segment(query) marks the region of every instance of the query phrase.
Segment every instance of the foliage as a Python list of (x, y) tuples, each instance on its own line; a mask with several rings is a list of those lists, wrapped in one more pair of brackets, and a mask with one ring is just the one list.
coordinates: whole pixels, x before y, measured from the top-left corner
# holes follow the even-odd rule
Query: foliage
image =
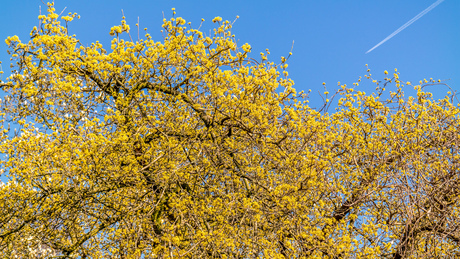
[[(459, 110), (453, 103), (454, 94), (436, 101), (422, 87), (434, 83), (426, 81), (415, 87), (417, 96), (405, 98), (398, 72), (380, 82), (374, 81), (378, 90), (369, 95), (342, 84), (338, 93), (339, 98), (337, 111), (330, 113), (309, 108), (305, 93), (297, 93), (286, 71), (286, 57), (278, 64), (268, 61), (268, 49), (258, 61), (249, 57), (251, 49), (248, 43), (239, 47), (231, 31), (232, 23), (215, 17), (216, 29), (208, 37), (179, 17), (164, 21), (164, 40), (156, 43), (149, 34), (136, 41), (130, 40), (129, 27), (123, 18), (121, 25), (111, 28), (111, 47), (108, 51), (98, 42), (85, 46), (61, 24), (51, 3), (47, 15), (40, 15), (41, 26), (32, 30), (30, 40), (23, 44), (16, 35), (7, 39), (13, 62), (13, 73), (1, 86), (5, 93), (2, 104), (1, 166), (11, 180), (0, 188), (0, 252), (2, 256), (35, 256), (44, 245), (49, 253), (69, 258), (168, 258), (172, 257), (273, 258), (415, 258), (446, 257), (458, 255), (460, 237)], [(75, 18), (76, 14), (61, 17), (66, 23)], [(395, 89), (384, 99), (385, 87)]]

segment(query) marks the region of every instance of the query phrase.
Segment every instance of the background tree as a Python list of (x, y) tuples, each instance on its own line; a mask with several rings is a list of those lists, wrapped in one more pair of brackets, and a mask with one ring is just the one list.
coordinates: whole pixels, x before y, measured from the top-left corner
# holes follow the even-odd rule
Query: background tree
[[(336, 112), (327, 113), (325, 109), (331, 101), (325, 99), (325, 107), (319, 111), (308, 107), (305, 93), (297, 93), (288, 77), (286, 57), (278, 65), (267, 60), (268, 50), (257, 60), (248, 57), (251, 48), (247, 43), (239, 47), (231, 31), (232, 23), (215, 17), (216, 27), (211, 35), (205, 35), (179, 17), (164, 21), (164, 40), (156, 43), (147, 33), (144, 39), (132, 40), (125, 20), (111, 29), (112, 46), (108, 51), (98, 42), (85, 46), (68, 33), (67, 25), (77, 14), (59, 17), (50, 3), (47, 15), (40, 15), (41, 26), (32, 30), (30, 40), (23, 44), (16, 35), (7, 39), (14, 62), (12, 75), (1, 86), (6, 95), (2, 103), (3, 129), (1, 149), (5, 156), (1, 164), (12, 183), (0, 189), (0, 250), (3, 256), (26, 252), (24, 246), (45, 246), (64, 258), (132, 258), (203, 257), (248, 258), (252, 257), (399, 258), (408, 257), (419, 258), (453, 256), (459, 253), (459, 109), (453, 105), (454, 94), (436, 102), (422, 88), (434, 81), (426, 81), (415, 87), (417, 96), (405, 98), (398, 72), (377, 83), (376, 93), (368, 95), (343, 85), (337, 93), (341, 97)], [(388, 99), (382, 98), (386, 87), (394, 87)], [(12, 131), (5, 123), (12, 123), (16, 131)], [(59, 18), (66, 22), (66, 26), (60, 25)]]

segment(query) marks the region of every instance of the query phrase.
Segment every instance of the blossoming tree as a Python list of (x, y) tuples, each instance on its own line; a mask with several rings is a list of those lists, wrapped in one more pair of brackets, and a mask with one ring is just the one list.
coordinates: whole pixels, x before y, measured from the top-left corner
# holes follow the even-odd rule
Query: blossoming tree
[[(110, 49), (106, 49), (98, 42), (88, 45), (82, 43), (59, 22), (70, 23), (76, 14), (59, 17), (50, 3), (47, 15), (40, 15), (41, 26), (32, 29), (30, 41), (23, 43), (16, 35), (7, 39), (13, 62), (13, 73), (1, 86), (5, 94), (2, 103), (1, 167), (13, 184), (0, 188), (0, 253), (3, 257), (18, 253), (32, 241), (65, 258), (168, 258), (172, 257), (273, 258), (416, 258), (459, 256), (460, 228), (459, 217), (460, 189), (459, 158), (460, 130), (459, 109), (454, 104), (454, 94), (435, 101), (422, 87), (435, 82), (427, 80), (415, 86), (416, 97), (404, 97), (402, 82), (397, 72), (376, 83), (377, 90), (370, 95), (343, 85), (338, 90), (338, 109), (333, 113), (309, 108), (306, 93), (296, 91), (288, 77), (286, 57), (277, 64), (268, 60), (268, 51), (256, 60), (250, 57), (251, 48), (247, 43), (239, 47), (231, 31), (232, 23), (215, 17), (216, 27), (212, 35), (205, 35), (178, 16), (163, 22), (165, 38), (155, 42), (148, 33), (143, 39), (131, 40), (125, 20), (110, 30), (112, 38)], [(384, 98), (385, 87), (393, 90)]]

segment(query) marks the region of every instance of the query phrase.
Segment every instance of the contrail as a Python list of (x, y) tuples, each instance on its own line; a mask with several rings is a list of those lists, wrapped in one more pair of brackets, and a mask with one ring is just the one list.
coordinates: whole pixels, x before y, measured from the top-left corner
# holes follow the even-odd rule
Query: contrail
[(383, 40), (366, 52), (366, 54), (370, 52), (384, 43), (409, 26), (417, 20), (419, 19), (438, 5), (444, 1), (445, 0), (437, 0), (437, 1), (421, 12), (413, 18), (407, 22), (391, 34)]

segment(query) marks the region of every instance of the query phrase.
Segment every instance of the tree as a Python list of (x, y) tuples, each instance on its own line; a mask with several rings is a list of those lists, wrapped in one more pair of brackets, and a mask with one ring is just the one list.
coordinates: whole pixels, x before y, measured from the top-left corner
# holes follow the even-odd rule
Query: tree
[[(68, 34), (67, 25), (77, 14), (60, 17), (67, 23), (63, 27), (51, 3), (47, 14), (40, 16), (41, 26), (32, 29), (30, 41), (23, 44), (16, 35), (7, 39), (14, 64), (12, 76), (0, 84), (5, 94), (2, 106), (1, 166), (11, 181), (0, 189), (0, 255), (7, 257), (30, 245), (45, 246), (50, 252), (65, 258), (167, 258), (171, 257), (274, 258), (376, 258), (421, 258), (454, 256), (459, 254), (460, 229), (459, 222), (460, 183), (459, 168), (459, 110), (454, 104), (454, 93), (436, 102), (422, 87), (436, 83), (431, 80), (415, 85), (416, 97), (405, 98), (398, 72), (380, 82), (373, 80), (378, 89), (370, 95), (343, 85), (336, 93), (340, 97), (336, 112), (329, 113), (326, 109), (333, 99), (326, 99), (324, 109), (316, 110), (309, 107), (306, 93), (296, 92), (286, 70), (287, 57), (278, 64), (268, 61), (268, 53), (262, 53), (259, 61), (249, 57), (251, 49), (247, 43), (239, 47), (231, 31), (232, 23), (215, 17), (216, 27), (212, 35), (206, 36), (179, 17), (164, 21), (164, 40), (156, 43), (148, 33), (143, 40), (132, 41), (125, 20), (111, 29), (111, 47), (108, 51), (98, 42), (85, 47), (76, 37)], [(385, 100), (385, 87), (394, 89)]]

